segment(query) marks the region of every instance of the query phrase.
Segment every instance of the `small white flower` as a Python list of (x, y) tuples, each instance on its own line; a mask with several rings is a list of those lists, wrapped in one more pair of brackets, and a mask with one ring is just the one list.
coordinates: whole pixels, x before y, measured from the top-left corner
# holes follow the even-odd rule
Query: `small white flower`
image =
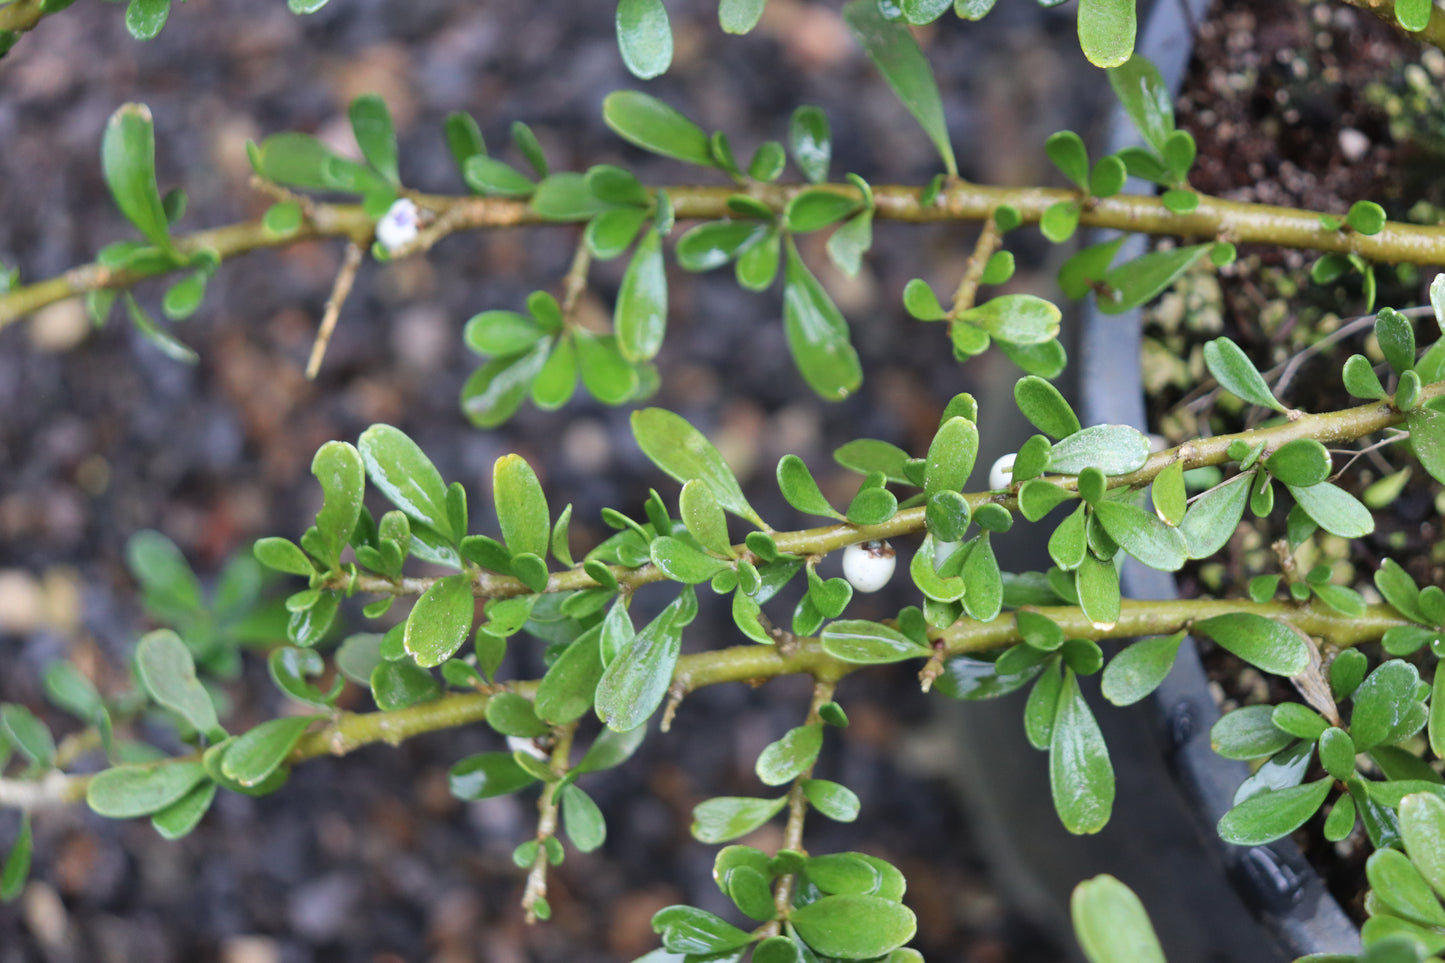
[(1011, 453), (1003, 456), (994, 462), (989, 473), (989, 486), (991, 490), (1000, 490), (1008, 488), (1012, 480), (1012, 468), (1016, 459), (1016, 454)]
[(376, 239), (388, 253), (393, 252), (415, 239), (418, 233), (420, 216), (416, 205), (409, 198), (399, 198), (391, 206), (386, 213), (377, 223), (375, 231)]
[(894, 572), (896, 564), (895, 550), (884, 540), (871, 540), (866, 542), (850, 544), (844, 550), (842, 562), (844, 576), (857, 592), (876, 592), (888, 583)]

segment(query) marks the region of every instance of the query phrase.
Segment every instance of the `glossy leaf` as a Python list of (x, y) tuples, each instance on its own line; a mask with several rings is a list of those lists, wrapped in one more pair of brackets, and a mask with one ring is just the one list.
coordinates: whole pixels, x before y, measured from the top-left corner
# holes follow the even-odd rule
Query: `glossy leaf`
[(1179, 529), (1186, 539), (1191, 559), (1207, 558), (1219, 551), (1232, 537), (1243, 515), (1248, 499), (1252, 474), (1246, 473), (1237, 476), (1198, 497), (1186, 512)]
[(623, 279), (616, 306), (614, 321), (619, 346), (625, 359), (633, 362), (651, 360), (660, 349), (665, 334), (667, 311), (667, 284), (661, 248), (661, 236), (655, 228), (644, 234), (636, 249)]
[(877, 664), (895, 662), (913, 658), (926, 658), (932, 654), (932, 648), (919, 644), (896, 630), (875, 622), (863, 620), (838, 620), (827, 625), (822, 632), (822, 648), (829, 654), (844, 661), (857, 664)]
[(1236, 709), (1221, 717), (1211, 729), (1211, 746), (1217, 754), (1230, 759), (1250, 760), (1268, 756), (1283, 749), (1293, 741), (1294, 737), (1275, 726), (1273, 718), (1273, 707), (1269, 705), (1258, 705)]
[(828, 400), (841, 400), (857, 389), (862, 382), (862, 372), (858, 357), (851, 343), (848, 324), (824, 288), (803, 262), (793, 241), (789, 238), (786, 250), (784, 301), (784, 327), (790, 351), (799, 370), (812, 389)]
[(284, 761), (314, 719), (308, 716), (289, 716), (269, 720), (238, 736), (227, 748), (221, 762), (221, 770), (226, 777), (246, 786), (257, 786), (275, 771)]
[(728, 842), (748, 834), (767, 822), (780, 811), (789, 798), (785, 795), (774, 799), (765, 799), (746, 797), (718, 797), (706, 800), (694, 807), (691, 834), (699, 841), (712, 844)]
[(746, 34), (755, 27), (765, 8), (766, 0), (719, 0), (719, 21), (724, 32), (734, 34)]
[(899, 902), (872, 895), (829, 895), (793, 910), (788, 921), (808, 946), (821, 955), (846, 960), (863, 960), (883, 956), (901, 946), (914, 936), (917, 926), (913, 912)]
[(153, 121), (149, 110), (144, 104), (128, 103), (118, 108), (108, 121), (102, 141), (101, 155), (104, 178), (119, 209), (147, 240), (177, 260), (181, 257), (174, 247), (156, 181)]
[(822, 725), (816, 723), (793, 728), (781, 738), (765, 747), (757, 760), (756, 769), (758, 777), (765, 785), (774, 786), (783, 785), (792, 781), (812, 766), (822, 746)]
[(632, 413), (631, 420), (633, 433), (644, 453), (663, 471), (681, 483), (696, 478), (706, 482), (720, 506), (762, 528), (766, 526), (744, 497), (737, 479), (715, 448), (705, 437), (680, 416), (661, 408), (649, 408)]
[(1333, 778), (1323, 778), (1303, 785), (1282, 789), (1261, 791), (1235, 806), (1220, 819), (1217, 829), (1221, 839), (1236, 845), (1262, 845), (1288, 835), (1301, 826), (1317, 812), (1328, 796), (1333, 784)]
[(735, 258), (743, 251), (759, 242), (769, 231), (769, 224), (740, 219), (704, 222), (688, 230), (678, 239), (675, 250), (678, 264), (687, 271), (706, 271), (722, 266)]
[(1436, 481), (1445, 483), (1445, 413), (1427, 406), (1413, 408), (1406, 413), (1407, 425), (1410, 431), (1409, 444), (1424, 468)]
[(1172, 668), (1185, 633), (1181, 632), (1172, 635), (1141, 639), (1134, 642), (1114, 656), (1105, 667), (1102, 678), (1102, 693), (1111, 703), (1122, 706), (1134, 704), (1153, 692), (1163, 681)]
[(861, 807), (859, 798), (853, 791), (838, 783), (819, 779), (807, 779), (802, 782), (802, 790), (809, 803), (822, 814), (835, 821), (850, 822), (856, 819)]
[[(804, 105), (797, 108), (790, 119), (789, 132), (789, 146), (794, 162), (807, 180), (815, 184), (827, 182), (831, 153), (831, 134), (826, 115), (820, 107)], [(763, 0), (750, 0), (761, 8)]]
[(520, 766), (511, 753), (489, 752), (470, 756), (453, 765), (449, 771), (450, 790), (455, 797), (465, 800), (477, 800), (510, 794), (528, 786), (537, 781), (535, 777)]
[(1289, 486), (1308, 487), (1324, 482), (1332, 470), (1332, 460), (1324, 445), (1315, 439), (1299, 438), (1285, 443), (1265, 460), (1265, 466), (1274, 477)]
[(1092, 713), (1079, 690), (1074, 671), (1066, 670), (1053, 725), (1050, 748), (1050, 781), (1055, 807), (1064, 825), (1070, 832), (1081, 834), (1098, 832), (1108, 823), (1115, 794), (1114, 775), (1102, 734)]
[(607, 125), (622, 138), (648, 151), (687, 162), (707, 166), (715, 166), (707, 133), (675, 109), (655, 98), (639, 91), (614, 91), (603, 100), (603, 118)]
[(1095, 516), (1114, 540), (1129, 554), (1151, 568), (1168, 572), (1178, 571), (1190, 556), (1184, 535), (1177, 529), (1166, 524), (1155, 514), (1130, 503), (1105, 500), (1095, 506)]
[(452, 657), (466, 641), (471, 629), (475, 605), (470, 574), (459, 574), (438, 579), (419, 597), (405, 623), (404, 650), (423, 668), (435, 667)]
[(875, 0), (855, 0), (844, 7), (844, 20), (898, 97), (923, 127), (942, 159), (948, 176), (957, 176), (958, 169), (948, 134), (940, 95), (929, 64), (906, 26), (884, 19)]
[(1015, 383), (1014, 398), (1021, 413), (1040, 431), (1054, 439), (1062, 439), (1081, 430), (1079, 420), (1058, 389), (1046, 380), (1033, 376), (1028, 376)]
[(1350, 733), (1359, 752), (1367, 751), (1378, 745), (1398, 743), (1418, 732), (1427, 722), (1427, 707), (1415, 694), (1420, 682), (1418, 670), (1411, 664), (1395, 658), (1381, 664), (1363, 681), (1353, 694), (1354, 707), (1350, 723)]
[(1089, 61), (1099, 67), (1116, 67), (1128, 61), (1133, 52), (1137, 25), (1135, 0), (1080, 0), (1078, 15), (1078, 31), (1081, 48)]
[(924, 468), (924, 484), (925, 496), (941, 492), (962, 492), (974, 467), (979, 443), (978, 428), (972, 420), (962, 416), (954, 416), (941, 425), (930, 444)]
[(458, 533), (452, 531), (447, 508), (446, 488), (439, 473), (421, 449), (403, 432), (389, 425), (379, 424), (372, 426), (362, 433), (358, 445), (368, 476), (375, 487), (410, 518), (436, 531), (449, 541), (454, 541)]
[(574, 784), (567, 784), (561, 790), (561, 812), (564, 830), (580, 852), (593, 852), (606, 841), (606, 823), (602, 812), (590, 796)]
[(1237, 612), (1196, 621), (1193, 628), (1251, 664), (1267, 672), (1286, 677), (1296, 675), (1305, 670), (1309, 662), (1309, 646), (1304, 637), (1290, 626), (1253, 613)]
[(625, 732), (643, 725), (661, 704), (669, 686), (680, 649), (682, 629), (696, 616), (696, 601), (691, 588), (684, 588), (681, 594), (655, 619), (641, 630), (607, 666), (597, 686), (595, 698), (597, 714), (611, 730)]
[(317, 513), (316, 526), (326, 551), (320, 561), (332, 570), (338, 565), (341, 551), (350, 539), (361, 512), (364, 483), (364, 467), (362, 459), (356, 448), (344, 442), (331, 441), (321, 445), (312, 461), (311, 470), (321, 486), (324, 497), (322, 509)]
[(526, 553), (541, 557), (547, 553), (551, 524), (549, 510), (544, 493), (533, 469), (522, 457), (510, 453), (496, 460), (493, 470), (493, 494), (504, 543), (513, 553)]

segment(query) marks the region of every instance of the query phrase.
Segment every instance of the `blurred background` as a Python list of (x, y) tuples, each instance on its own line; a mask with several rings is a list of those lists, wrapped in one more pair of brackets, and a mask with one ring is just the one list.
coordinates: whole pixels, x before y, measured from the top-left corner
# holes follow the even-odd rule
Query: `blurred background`
[[(174, 541), (207, 584), (258, 536), (299, 537), (320, 503), (308, 463), (319, 444), (385, 421), (405, 429), (472, 498), (473, 531), (487, 531), (491, 463), (514, 450), (536, 467), (554, 508), (573, 502), (574, 547), (584, 550), (606, 536), (601, 506), (639, 515), (649, 486), (673, 504), (677, 489), (635, 449), (623, 410), (580, 397), (558, 413), (524, 410), (495, 432), (472, 429), (456, 406), (461, 383), (482, 360), (461, 349), (461, 326), (484, 308), (520, 309), (530, 290), (558, 291), (580, 231), (566, 226), (453, 236), (423, 258), (363, 267), (317, 381), (302, 372), (342, 251), (340, 242), (298, 244), (237, 259), (217, 272), (201, 311), (174, 331), (200, 355), (195, 367), (168, 360), (133, 332), (120, 309), (97, 331), (74, 300), (0, 331), (0, 697), (40, 712), (62, 736), (76, 725), (45, 705), (38, 680), (50, 660), (72, 659), (108, 694), (126, 687), (129, 652), (148, 623), (123, 554), (133, 532), (154, 528)], [(822, 105), (833, 124), (834, 178), (853, 170), (874, 183), (925, 183), (939, 168), (930, 144), (851, 41), (835, 4), (772, 0), (758, 30), (743, 39), (721, 34), (712, 2), (669, 1), (677, 52), (666, 76), (644, 84), (627, 74), (616, 50), (610, 3), (335, 0), (315, 16), (291, 16), (280, 1), (188, 0), (156, 40), (140, 44), (124, 33), (122, 7), (83, 1), (24, 36), (0, 68), (0, 261), (31, 282), (92, 260), (100, 246), (133, 234), (108, 197), (97, 160), (104, 122), (123, 101), (144, 101), (155, 116), (160, 187), (189, 191), (182, 232), (258, 216), (270, 201), (249, 187), (245, 143), (282, 130), (303, 130), (353, 154), (345, 107), (359, 93), (383, 95), (399, 128), (402, 182), (421, 191), (463, 193), (440, 128), (448, 111), (471, 111), (494, 154), (516, 161), (506, 133), (514, 120), (532, 125), (555, 171), (619, 162), (653, 185), (718, 180), (627, 147), (601, 125), (600, 101), (612, 89), (642, 88), (729, 137), (740, 158), (765, 139), (785, 139), (789, 114), (801, 103)], [(462, 804), (447, 793), (446, 768), (466, 754), (501, 746), (484, 727), (301, 765), (281, 793), (259, 800), (223, 793), (199, 829), (179, 843), (164, 843), (144, 821), (109, 822), (76, 807), (37, 816), (34, 877), (19, 900), (0, 907), (0, 961), (628, 961), (655, 946), (650, 914), (676, 901), (721, 909), (710, 875), (713, 850), (687, 836), (690, 807), (710, 795), (760, 793), (751, 767), (760, 748), (802, 720), (808, 692), (802, 679), (717, 688), (689, 697), (669, 734), (651, 739), (631, 762), (586, 784), (610, 821), (607, 845), (551, 871), (552, 923), (525, 928), (511, 849), (533, 831), (530, 794)], [(656, 403), (680, 412), (710, 436), (742, 476), (753, 504), (778, 528), (810, 526), (778, 497), (772, 471), (782, 453), (800, 454), (837, 504), (857, 485), (830, 457), (843, 440), (871, 435), (922, 453), (946, 401), (960, 390), (1005, 399), (1019, 372), (995, 352), (959, 367), (941, 331), (906, 318), (898, 295), (911, 276), (951, 291), (977, 232), (971, 226), (904, 227), (881, 223), (860, 277), (841, 277), (822, 252), (823, 233), (803, 240), (803, 253), (849, 319), (866, 374), (863, 391), (840, 405), (811, 396), (785, 351), (778, 288), (757, 296), (737, 289), (728, 270), (695, 278), (669, 267), (671, 312)], [(931, 959), (1044, 962), (1069, 958), (1059, 911), (1020, 873), (989, 874), (985, 857), (1000, 848), (964, 805), (956, 784), (988, 785), (994, 774), (968, 771), (951, 734), (975, 715), (938, 714), (910, 670), (862, 672), (839, 689), (853, 724), (826, 745), (818, 772), (859, 792), (864, 813), (855, 825), (810, 821), (809, 847), (872, 851), (904, 868), (921, 928), (915, 945)], [(1069, 126), (1090, 137), (1108, 102), (1107, 82), (1078, 53), (1072, 11), (1012, 0), (977, 25), (946, 18), (919, 34), (939, 79), (963, 177), (996, 184), (1060, 183), (1039, 149), (1049, 133)], [(275, 715), (285, 704), (254, 652), (226, 686), (233, 731)], [(1026, 230), (1009, 239), (1020, 269), (1010, 288), (1048, 295), (1061, 252)], [(725, 611), (708, 598), (684, 651), (739, 643)], [(596, 265), (582, 309), (606, 323), (626, 259)], [(985, 404), (981, 466), (1017, 445), (1022, 429)], [(850, 615), (880, 618), (915, 600), (904, 593), (855, 599)], [(541, 654), (516, 640), (503, 673), (535, 677)], [(140, 302), (159, 315), (161, 283), (139, 287)], [(0, 812), (0, 845), (9, 846), (18, 818)], [(1013, 704), (987, 725), (1021, 727)], [(367, 710), (370, 696), (351, 689), (342, 706)], [(170, 748), (163, 727), (135, 731)], [(363, 627), (358, 609), (346, 609), (347, 631)], [(775, 847), (776, 827), (749, 841)], [(642, 592), (642, 611), (666, 601)]]

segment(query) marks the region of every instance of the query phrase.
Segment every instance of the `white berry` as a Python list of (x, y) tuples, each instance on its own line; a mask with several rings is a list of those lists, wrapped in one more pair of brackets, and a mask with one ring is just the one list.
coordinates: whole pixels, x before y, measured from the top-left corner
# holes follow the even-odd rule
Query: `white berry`
[(844, 576), (857, 592), (876, 592), (889, 582), (895, 570), (896, 558), (894, 549), (884, 540), (871, 540), (866, 542), (850, 544), (844, 550), (842, 562)]
[(1008, 488), (1012, 480), (1012, 469), (1016, 459), (1016, 454), (1011, 453), (1003, 456), (995, 461), (989, 472), (989, 486), (991, 490), (1000, 490)]
[(408, 198), (399, 198), (391, 206), (386, 213), (377, 223), (375, 231), (376, 239), (388, 253), (395, 251), (416, 238), (419, 227), (419, 213), (415, 204)]

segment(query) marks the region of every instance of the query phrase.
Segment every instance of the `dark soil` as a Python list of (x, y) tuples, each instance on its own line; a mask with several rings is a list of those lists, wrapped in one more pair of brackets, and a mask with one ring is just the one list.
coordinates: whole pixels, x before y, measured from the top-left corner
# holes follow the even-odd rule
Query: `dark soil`
[[(459, 349), (461, 324), (482, 308), (517, 307), (533, 288), (557, 289), (577, 234), (562, 228), (450, 239), (425, 259), (364, 268), (316, 384), (300, 374), (341, 252), (334, 245), (304, 244), (224, 264), (199, 315), (176, 330), (202, 359), (192, 368), (162, 358), (117, 315), (94, 333), (73, 301), (0, 333), (0, 700), (27, 704), (64, 734), (74, 728), (45, 704), (37, 681), (48, 661), (68, 657), (114, 694), (144, 619), (122, 556), (130, 533), (152, 527), (172, 538), (208, 582), (228, 557), (265, 535), (299, 536), (318, 504), (308, 464), (317, 446), (381, 420), (401, 426), (470, 491), (477, 520), (494, 458), (518, 450), (536, 466), (556, 506), (572, 501), (577, 544), (600, 540), (603, 504), (638, 515), (648, 485), (675, 499), (675, 488), (635, 451), (624, 412), (581, 401), (554, 415), (527, 408), (501, 432), (479, 433), (464, 423), (455, 400), (476, 359)], [(669, 736), (653, 739), (636, 760), (587, 786), (609, 817), (609, 842), (594, 856), (571, 855), (552, 875), (553, 923), (523, 927), (511, 849), (530, 834), (531, 797), (462, 804), (447, 794), (445, 769), (465, 754), (499, 746), (488, 731), (452, 732), (299, 767), (281, 793), (259, 800), (225, 795), (190, 838), (166, 844), (143, 822), (112, 823), (75, 808), (37, 816), (34, 878), (19, 901), (0, 907), (0, 963), (23, 961), (629, 960), (655, 945), (647, 920), (658, 907), (683, 900), (720, 910), (709, 849), (688, 839), (690, 806), (709, 795), (759, 793), (751, 765), (760, 747), (799, 721), (807, 693), (783, 681), (760, 689), (722, 688), (689, 698)], [(243, 141), (289, 128), (345, 144), (344, 105), (358, 92), (381, 92), (398, 120), (404, 181), (423, 190), (460, 191), (440, 134), (445, 112), (470, 109), (498, 154), (513, 119), (533, 124), (556, 169), (623, 161), (657, 184), (696, 174), (625, 148), (599, 124), (599, 101), (610, 89), (644, 86), (626, 75), (616, 55), (609, 4), (337, 2), (303, 20), (276, 4), (189, 0), (155, 41), (140, 45), (124, 34), (121, 6), (82, 3), (46, 21), (0, 63), (0, 260), (33, 281), (90, 260), (101, 245), (131, 235), (101, 183), (96, 151), (106, 118), (124, 100), (145, 101), (156, 116), (160, 183), (191, 192), (185, 230), (256, 216), (267, 202), (248, 188)], [(876, 256), (856, 282), (822, 272), (854, 324), (869, 388), (841, 407), (811, 398), (785, 355), (777, 295), (744, 295), (723, 277), (673, 278), (673, 319), (657, 403), (682, 412), (735, 457), (755, 505), (778, 526), (807, 525), (779, 500), (769, 477), (781, 453), (801, 454), (835, 493), (850, 483), (826, 467), (841, 440), (867, 434), (921, 450), (949, 396), (1005, 392), (1017, 373), (999, 357), (957, 368), (938, 334), (903, 318), (897, 296), (908, 277), (955, 283), (972, 231), (879, 229)], [(854, 723), (826, 752), (819, 769), (862, 795), (863, 819), (809, 830), (810, 847), (869, 850), (903, 866), (929, 959), (1048, 962), (1064, 951), (997, 886), (956, 798), (903, 752), (929, 713), (908, 672), (850, 680), (839, 694)], [(743, 157), (764, 137), (781, 137), (797, 103), (821, 103), (834, 121), (836, 171), (857, 170), (875, 182), (923, 182), (937, 166), (927, 143), (851, 45), (834, 8), (776, 0), (756, 36), (722, 39), (711, 3), (669, 3), (679, 37), (673, 72), (646, 87), (732, 139)], [(949, 24), (927, 34), (966, 176), (989, 182), (1033, 183), (1050, 177), (1038, 147), (1050, 132), (1096, 118), (1106, 88), (1077, 54), (1071, 17), (1009, 2), (980, 25)], [(258, 656), (247, 656), (241, 678), (224, 685), (240, 728), (282, 708)], [(587, 309), (606, 316), (622, 268), (599, 266)], [(734, 644), (726, 614), (694, 628), (690, 646)], [(1038, 286), (1048, 271), (1023, 249), (1018, 286)], [(537, 653), (520, 651), (506, 667), (522, 677), (538, 671)], [(897, 610), (899, 598), (856, 603), (859, 617)], [(1015, 444), (1001, 429), (985, 429), (986, 453)], [(139, 299), (156, 312), (162, 289), (143, 285)], [(16, 819), (3, 813), (0, 839), (9, 840)], [(804, 250), (813, 265), (824, 265), (820, 243)]]

